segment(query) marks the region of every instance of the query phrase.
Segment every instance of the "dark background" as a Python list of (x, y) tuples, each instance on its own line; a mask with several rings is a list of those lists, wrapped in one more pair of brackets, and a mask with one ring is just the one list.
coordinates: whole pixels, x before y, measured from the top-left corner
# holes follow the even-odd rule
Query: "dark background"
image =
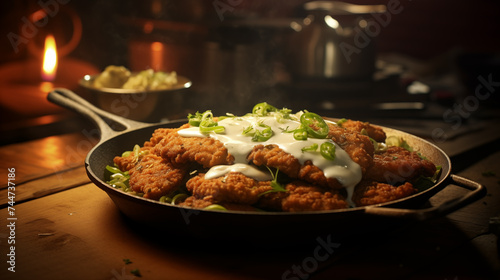
[[(53, 32), (61, 44), (70, 39), (73, 27), (67, 13), (75, 12), (81, 19), (83, 28), (80, 43), (67, 57), (87, 62), (102, 70), (108, 65), (124, 65), (135, 71), (150, 67), (144, 45), (155, 41), (164, 43), (166, 56), (162, 70), (177, 72), (192, 79), (193, 86), (183, 105), (184, 112), (212, 109), (218, 114), (247, 112), (257, 102), (265, 101), (297, 110), (306, 108), (330, 115), (368, 119), (376, 114), (357, 107), (362, 102), (369, 104), (380, 99), (407, 101), (407, 96), (400, 95), (401, 88), (409, 81), (420, 80), (430, 85), (433, 92), (418, 100), (437, 102), (448, 108), (465, 96), (473, 94), (479, 77), (491, 75), (493, 81), (500, 81), (500, 2), (492, 0), (460, 1), (445, 0), (349, 1), (358, 4), (398, 5), (402, 12), (392, 15), (390, 21), (373, 40), (376, 44), (377, 56), (403, 66), (404, 72), (388, 85), (364, 85), (355, 80), (343, 85), (340, 91), (338, 84), (322, 81), (301, 88), (296, 86), (294, 77), (290, 73), (289, 62), (294, 59), (289, 53), (294, 47), (287, 38), (292, 33), (282, 22), (303, 18), (306, 14), (301, 7), (306, 1), (193, 0), (181, 1), (152, 0), (144, 1), (63, 1), (50, 0), (46, 1), (3, 1), (1, 5), (0, 42), (0, 63), (2, 64), (34, 58), (26, 44), (20, 44), (16, 53), (8, 37), (9, 33), (22, 34), (23, 20), (43, 5), (57, 10), (44, 27), (39, 28), (29, 42), (41, 49), (46, 34)], [(409, 112), (411, 118), (432, 117), (442, 118), (442, 111), (436, 112)], [(498, 92), (492, 92), (492, 96), (479, 106), (498, 108)], [(329, 102), (336, 103), (336, 112), (327, 111)], [(383, 116), (399, 118), (406, 115), (388, 115)], [(24, 117), (10, 115), (10, 119)], [(0, 88), (0, 94), (8, 94)]]

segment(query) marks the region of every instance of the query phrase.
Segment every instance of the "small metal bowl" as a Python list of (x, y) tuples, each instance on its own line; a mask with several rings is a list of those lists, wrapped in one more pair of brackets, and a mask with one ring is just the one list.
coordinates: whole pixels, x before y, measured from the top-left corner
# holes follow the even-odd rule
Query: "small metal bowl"
[[(149, 90), (128, 89), (118, 88), (100, 88), (93, 86), (95, 78), (99, 75), (86, 75), (79, 81), (79, 85), (89, 93), (90, 102), (102, 109), (109, 112), (132, 120), (148, 122), (157, 122), (166, 119), (176, 119), (183, 116), (179, 116), (182, 111), (184, 100), (184, 92), (191, 87), (192, 83), (188, 78), (181, 76), (177, 76), (178, 83), (172, 87), (167, 89)], [(132, 73), (133, 75), (138, 73)]]

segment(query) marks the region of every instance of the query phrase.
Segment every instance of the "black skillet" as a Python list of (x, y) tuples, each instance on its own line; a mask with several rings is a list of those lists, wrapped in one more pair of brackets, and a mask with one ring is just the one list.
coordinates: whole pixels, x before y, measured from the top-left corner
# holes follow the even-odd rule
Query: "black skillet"
[[(384, 127), (387, 135), (401, 136), (416, 150), (420, 152), (437, 165), (443, 166), (439, 180), (431, 187), (414, 195), (394, 201), (373, 206), (317, 212), (297, 213), (216, 211), (183, 208), (131, 195), (114, 188), (105, 183), (105, 166), (113, 163), (113, 158), (137, 144), (141, 145), (150, 138), (155, 129), (165, 127), (178, 127), (186, 121), (176, 121), (157, 124), (148, 124), (129, 120), (109, 113), (95, 107), (68, 89), (56, 89), (48, 94), (48, 100), (61, 106), (66, 107), (88, 117), (95, 122), (101, 132), (100, 142), (89, 152), (85, 160), (86, 171), (92, 182), (106, 192), (123, 214), (140, 226), (150, 226), (156, 230), (165, 231), (176, 234), (186, 234), (198, 238), (247, 239), (258, 240), (290, 237), (296, 241), (296, 237), (317, 236), (324, 233), (342, 235), (374, 228), (404, 220), (424, 220), (445, 215), (478, 200), (486, 194), (486, 188), (478, 183), (456, 175), (451, 174), (451, 165), (449, 157), (439, 148), (427, 141), (408, 133)], [(456, 185), (468, 190), (465, 195), (451, 199), (439, 205), (431, 206), (428, 202), (429, 198), (449, 185)], [(125, 129), (120, 131), (113, 130), (104, 119), (120, 124)]]

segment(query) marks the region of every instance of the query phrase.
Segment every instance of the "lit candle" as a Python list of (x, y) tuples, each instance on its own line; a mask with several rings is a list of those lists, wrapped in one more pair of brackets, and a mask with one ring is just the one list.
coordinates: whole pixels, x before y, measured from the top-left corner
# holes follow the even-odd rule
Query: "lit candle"
[(42, 80), (52, 82), (55, 78), (57, 70), (57, 51), (55, 39), (52, 35), (48, 35), (45, 40), (44, 54), (43, 58), (42, 71)]
[(40, 86), (41, 91), (47, 93), (53, 90), (54, 86), (52, 82), (54, 81), (56, 77), (58, 60), (57, 55), (57, 49), (55, 40), (52, 35), (48, 35), (45, 40), (43, 60), (42, 67), (41, 76), (43, 81)]
[(78, 87), (78, 81), (84, 76), (99, 73), (97, 68), (83, 61), (66, 57), (62, 58), (58, 57), (57, 52), (56, 42), (53, 36), (50, 35), (46, 37), (43, 55), (43, 61), (34, 59), (27, 60), (8, 63), (0, 66), (0, 86), (2, 90), (0, 93), (0, 106), (8, 109), (12, 112), (28, 117), (34, 117), (63, 112), (66, 112), (66, 110), (46, 100), (46, 95), (56, 87), (61, 87), (76, 90)]

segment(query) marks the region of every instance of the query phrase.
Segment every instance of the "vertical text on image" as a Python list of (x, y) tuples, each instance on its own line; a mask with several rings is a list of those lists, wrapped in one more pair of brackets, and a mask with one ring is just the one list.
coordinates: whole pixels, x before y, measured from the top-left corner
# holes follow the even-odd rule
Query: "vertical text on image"
[(16, 240), (16, 223), (17, 219), (14, 204), (15, 206), (15, 194), (16, 182), (15, 184), (16, 177), (15, 168), (8, 168), (7, 186), (8, 190), (8, 205), (7, 209), (8, 213), (7, 222), (6, 228), (7, 226), (9, 233), (7, 242), (10, 246), (8, 249), (7, 257), (8, 269), (11, 272), (15, 272), (16, 258), (16, 246), (15, 248)]

